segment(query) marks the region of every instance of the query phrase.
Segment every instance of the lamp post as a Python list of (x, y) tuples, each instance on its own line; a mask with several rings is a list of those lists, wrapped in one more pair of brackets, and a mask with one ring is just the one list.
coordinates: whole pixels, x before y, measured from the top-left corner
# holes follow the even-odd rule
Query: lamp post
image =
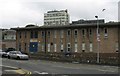
[(98, 58), (100, 58), (99, 54), (100, 52), (99, 48), (100, 50), (100, 45), (99, 32), (99, 25), (98, 16), (95, 16), (96, 19), (97, 17), (97, 44), (98, 42), (97, 47), (97, 63), (101, 62), (100, 61), (100, 59)]

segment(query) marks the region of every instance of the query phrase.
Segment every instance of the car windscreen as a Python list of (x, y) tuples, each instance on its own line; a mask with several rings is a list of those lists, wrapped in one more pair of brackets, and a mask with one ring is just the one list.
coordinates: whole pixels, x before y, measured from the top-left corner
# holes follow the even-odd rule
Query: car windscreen
[(15, 53), (17, 54), (22, 54), (22, 53), (18, 51), (18, 52)]

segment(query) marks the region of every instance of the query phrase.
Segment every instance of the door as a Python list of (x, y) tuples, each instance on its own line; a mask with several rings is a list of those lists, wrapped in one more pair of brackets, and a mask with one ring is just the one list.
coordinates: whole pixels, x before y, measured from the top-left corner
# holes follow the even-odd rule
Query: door
[(38, 42), (30, 42), (30, 44), (29, 51), (32, 52), (37, 52), (38, 50)]

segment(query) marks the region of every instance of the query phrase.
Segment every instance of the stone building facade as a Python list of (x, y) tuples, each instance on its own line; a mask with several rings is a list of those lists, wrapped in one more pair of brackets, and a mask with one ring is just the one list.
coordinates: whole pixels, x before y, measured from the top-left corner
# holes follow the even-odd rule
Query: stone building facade
[[(120, 24), (120, 23), (101, 23), (103, 24), (99, 24), (99, 39), (100, 41), (98, 41), (97, 36), (96, 30), (97, 28), (96, 24), (85, 24), (73, 25), (55, 26), (42, 26), (38, 27), (34, 26), (30, 27), (16, 28), (11, 28), (15, 30), (16, 30), (16, 46), (17, 50), (23, 51), (27, 53), (40, 53), (45, 52), (45, 53), (49, 52), (56, 53), (84, 53), (82, 52), (89, 53), (97, 53), (98, 50), (98, 48), (100, 53), (118, 53), (120, 48), (120, 40), (119, 42), (120, 36), (120, 28), (118, 24)], [(99, 49), (98, 46), (98, 42), (99, 42)]]
[(16, 31), (15, 30), (7, 29), (1, 29), (1, 38), (0, 43), (1, 41), (0, 47), (1, 45), (0, 49), (7, 50), (5, 49), (12, 48), (16, 48)]

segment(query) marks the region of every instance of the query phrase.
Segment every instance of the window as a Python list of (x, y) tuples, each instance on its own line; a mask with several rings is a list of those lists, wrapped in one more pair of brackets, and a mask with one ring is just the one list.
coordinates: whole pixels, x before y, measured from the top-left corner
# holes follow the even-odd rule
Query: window
[(91, 37), (92, 33), (92, 30), (90, 28), (89, 30), (89, 34)]
[(30, 37), (33, 38), (33, 31), (31, 31)]
[(32, 30), (30, 36), (32, 38), (38, 38), (38, 31), (33, 32)]
[(54, 44), (54, 52), (56, 52), (56, 44)]
[(50, 52), (50, 42), (48, 45), (48, 52)]
[(75, 30), (74, 33), (75, 36), (77, 36), (78, 32), (78, 30)]
[(48, 31), (48, 37), (50, 37), (50, 31)]
[(25, 39), (27, 36), (27, 32), (25, 30)]
[(78, 48), (78, 46), (76, 42), (75, 45), (75, 52), (79, 51), (77, 50)]
[(68, 37), (70, 34), (71, 34), (69, 29), (67, 32)]
[(54, 32), (54, 38), (56, 38), (56, 29)]
[(25, 51), (26, 49), (26, 43), (24, 45), (25, 47)]
[(21, 38), (21, 32), (19, 32), (19, 38)]
[(38, 38), (38, 31), (35, 31), (34, 38)]
[(85, 36), (85, 30), (83, 28), (82, 32), (82, 36)]
[(46, 22), (43, 23), (46, 25)]
[(64, 31), (62, 29), (60, 33), (61, 38), (63, 38)]
[(75, 37), (74, 38), (76, 43), (77, 41), (78, 30), (75, 30), (74, 33)]
[(74, 38), (75, 40), (76, 43), (78, 41), (76, 37)]
[(63, 39), (61, 37), (60, 42), (63, 43)]
[(63, 44), (61, 44), (61, 50), (63, 50)]
[(44, 44), (42, 44), (42, 51), (44, 51)]
[(116, 52), (118, 52), (119, 48), (118, 43), (117, 41), (115, 46)]
[(94, 44), (90, 43), (90, 52), (94, 51), (93, 50), (93, 45)]
[(67, 44), (67, 49), (69, 50), (67, 50), (69, 53), (70, 49), (70, 43)]
[(42, 31), (42, 37), (44, 37), (44, 31)]
[(107, 34), (107, 28), (103, 29), (105, 30), (105, 34)]
[(104, 30), (104, 35), (106, 39), (108, 36), (108, 31), (106, 27)]
[(19, 43), (19, 51), (21, 51), (21, 43)]
[(85, 52), (85, 43), (82, 43), (82, 51)]

